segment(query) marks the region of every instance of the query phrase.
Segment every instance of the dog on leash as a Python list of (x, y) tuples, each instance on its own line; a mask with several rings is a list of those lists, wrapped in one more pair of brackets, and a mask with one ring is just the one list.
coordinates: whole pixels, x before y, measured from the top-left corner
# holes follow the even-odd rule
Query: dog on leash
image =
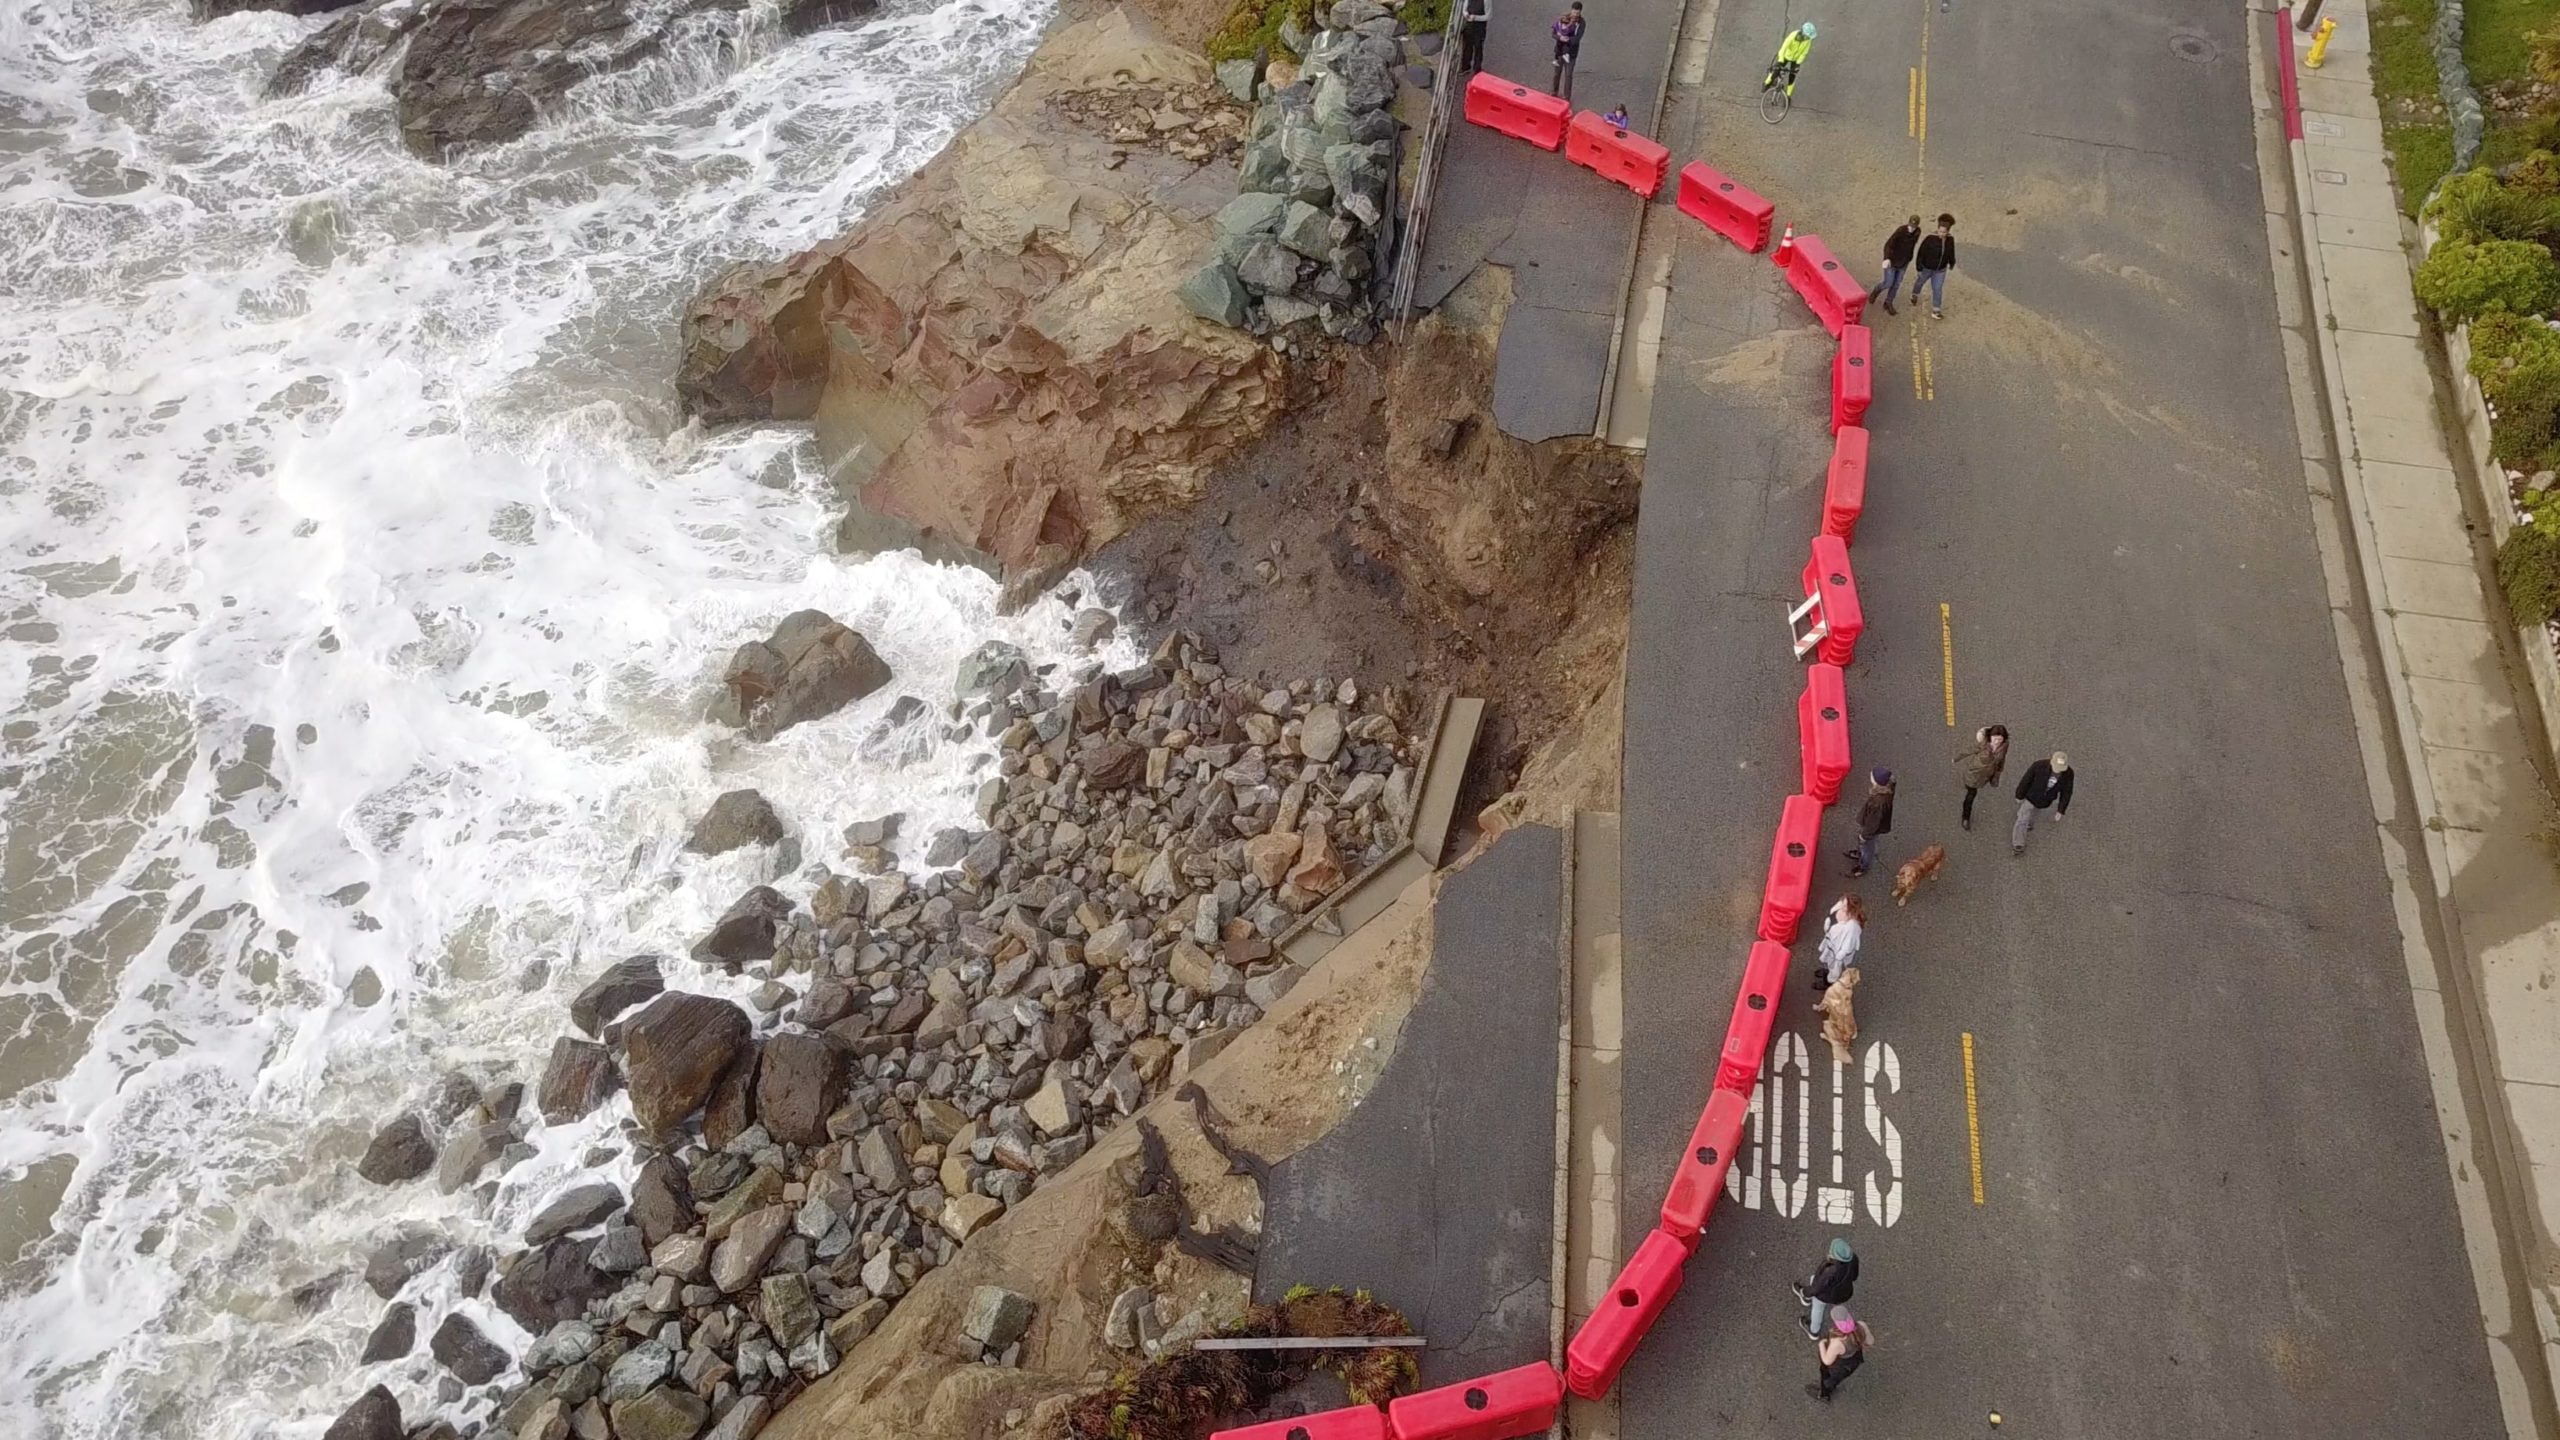
[(1921, 884), (1935, 878), (1945, 861), (1946, 853), (1942, 844), (1929, 844), (1915, 858), (1899, 866), (1892, 892), (1897, 907), (1905, 906)]

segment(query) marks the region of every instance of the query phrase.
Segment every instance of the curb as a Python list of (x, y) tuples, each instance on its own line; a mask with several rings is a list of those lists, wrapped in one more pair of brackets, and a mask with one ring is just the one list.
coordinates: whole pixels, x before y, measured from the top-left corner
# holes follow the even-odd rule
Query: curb
[[(2328, 279), (2311, 221), (2312, 179), (2300, 111), (2291, 6), (2267, 10), (2279, 34), (2276, 59), (2289, 165), (2292, 232), (2309, 303), (2304, 323), (2314, 334), (2322, 426), (2348, 524), (2343, 536), (2364, 593), (2360, 629), (2375, 650), (2393, 730), (2389, 744), (2402, 780), (2409, 788), (2423, 857), (2426, 898), (2445, 949), (2437, 969), (2446, 993), (2458, 1002), (2462, 1019), (2458, 1063), (2487, 1122), (2476, 1137), (2496, 1173), (2485, 1177), (2503, 1213), (2493, 1225), (2494, 1249), (2513, 1283), (2521, 1284), (2545, 1358), (2560, 1341), (2560, 1321), (2523, 1245), (2535, 1211), (2527, 1192), (2512, 1117), (2493, 1059), (2484, 1052), (2485, 1025), (2477, 977), (2447, 878), (2452, 872), (2431, 775), (2416, 738), (2420, 732), (2397, 635), (2385, 618), (2389, 610), (2370, 495), (2360, 457), (2352, 445), (2351, 406), (2344, 391)], [(2560, 1405), (2560, 1385), (2546, 1364), (2538, 1405)], [(2475, 489), (2481, 482), (2466, 453), (2454, 465)]]

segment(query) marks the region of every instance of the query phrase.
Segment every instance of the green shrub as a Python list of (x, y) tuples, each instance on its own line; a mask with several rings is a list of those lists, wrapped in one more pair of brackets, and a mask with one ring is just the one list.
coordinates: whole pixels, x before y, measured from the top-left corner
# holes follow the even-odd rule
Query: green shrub
[(2560, 539), (2545, 531), (2537, 514), (2536, 524), (2516, 526), (2499, 549), (2496, 567), (2500, 584), (2515, 619), (2521, 625), (2542, 625), (2560, 613)]
[(2488, 240), (2540, 241), (2560, 233), (2560, 197), (2502, 183), (2494, 173), (2475, 169), (2447, 180), (2426, 206), (2424, 214), (2438, 225), (2443, 240), (2474, 242)]
[(2457, 322), (2466, 322), (2500, 309), (2519, 316), (2545, 313), (2560, 301), (2560, 265), (2544, 247), (2528, 241), (2492, 240), (2440, 243), (2420, 266), (2415, 276), (2418, 299)]
[(2492, 453), (2504, 465), (2527, 471), (2539, 469), (2556, 439), (2560, 439), (2560, 354), (2545, 351), (2496, 372), (2483, 382), (2483, 390), (2497, 410), (2492, 427)]
[(1254, 58), (1258, 52), (1266, 52), (1270, 58), (1297, 60), (1299, 56), (1279, 40), (1280, 24), (1294, 16), (1300, 29), (1312, 32), (1314, 10), (1307, 0), (1238, 0), (1223, 23), (1204, 48), (1212, 62)]
[(2485, 384), (2508, 361), (2518, 361), (2547, 349), (2560, 349), (2560, 336), (2538, 317), (2514, 315), (2501, 310), (2483, 315), (2472, 323), (2469, 336), (2471, 374)]

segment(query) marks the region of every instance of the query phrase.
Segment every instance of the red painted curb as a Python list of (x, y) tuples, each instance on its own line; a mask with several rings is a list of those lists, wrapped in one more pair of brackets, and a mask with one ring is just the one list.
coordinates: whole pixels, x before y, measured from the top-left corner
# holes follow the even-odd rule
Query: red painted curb
[(2304, 140), (2296, 65), (2293, 13), (2289, 6), (2277, 10), (2273, 17), (2278, 37), (2279, 89), (2284, 116), (2286, 137), (2290, 141)]

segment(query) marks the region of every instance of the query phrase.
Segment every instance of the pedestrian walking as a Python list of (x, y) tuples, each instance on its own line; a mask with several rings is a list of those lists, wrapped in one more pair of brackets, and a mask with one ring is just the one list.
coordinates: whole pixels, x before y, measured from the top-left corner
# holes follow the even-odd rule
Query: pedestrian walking
[(1916, 304), (1924, 284), (1930, 290), (1932, 318), (1943, 319), (1944, 280), (1947, 272), (1956, 266), (1956, 248), (1952, 234), (1955, 218), (1949, 213), (1941, 213), (1937, 218), (1935, 231), (1920, 240), (1916, 248), (1912, 293)]
[(1843, 1305), (1832, 1310), (1830, 1332), (1817, 1340), (1818, 1380), (1806, 1388), (1809, 1396), (1827, 1402), (1843, 1382), (1862, 1365), (1864, 1352), (1872, 1342), (1871, 1332)]
[(1852, 1299), (1860, 1262), (1846, 1237), (1835, 1237), (1829, 1242), (1824, 1259), (1806, 1279), (1790, 1283), (1797, 1301), (1807, 1310), (1806, 1327), (1809, 1338), (1820, 1339), (1827, 1330), (1832, 1309)]
[(1464, 0), (1461, 12), (1461, 73), (1475, 73), (1483, 68), (1484, 44), (1489, 24), (1489, 0)]
[(1977, 730), (1972, 744), (1955, 756), (1955, 764), (1965, 789), (1960, 816), (1961, 828), (1970, 831), (1976, 795), (1979, 790), (1998, 784), (2004, 772), (2010, 734), (2005, 725), (1993, 724)]
[(1843, 895), (1826, 914), (1814, 985), (1817, 991), (1826, 989), (1845, 970), (1856, 964), (1861, 945), (1866, 914), (1862, 899), (1855, 895)]
[(1859, 983), (1861, 971), (1851, 966), (1826, 988), (1818, 1004), (1823, 1020), (1820, 1034), (1830, 1044), (1836, 1064), (1846, 1067), (1852, 1060), (1852, 1047), (1858, 1035), (1858, 1027), (1854, 1012), (1854, 992)]
[(1906, 223), (1889, 234), (1883, 245), (1882, 277), (1868, 293), (1869, 302), (1880, 301), (1887, 314), (1898, 314), (1895, 302), (1907, 269), (1912, 263), (1923, 234), (1921, 216), (1912, 214)]
[(2047, 759), (2038, 759), (2027, 767), (2015, 792), (2019, 804), (2012, 833), (2013, 856), (2023, 854), (2028, 836), (2039, 812), (2050, 809), (2057, 822), (2066, 814), (2072, 797), (2075, 776), (2066, 753), (2058, 750)]
[(1892, 771), (1878, 767), (1870, 773), (1870, 790), (1858, 812), (1857, 824), (1860, 841), (1856, 848), (1844, 853), (1851, 862), (1849, 874), (1853, 877), (1865, 874), (1875, 863), (1877, 838), (1891, 831), (1894, 791)]
[(1551, 33), (1554, 43), (1554, 72), (1550, 87), (1551, 93), (1570, 101), (1573, 75), (1585, 29), (1582, 0), (1574, 0), (1568, 10), (1551, 24)]

